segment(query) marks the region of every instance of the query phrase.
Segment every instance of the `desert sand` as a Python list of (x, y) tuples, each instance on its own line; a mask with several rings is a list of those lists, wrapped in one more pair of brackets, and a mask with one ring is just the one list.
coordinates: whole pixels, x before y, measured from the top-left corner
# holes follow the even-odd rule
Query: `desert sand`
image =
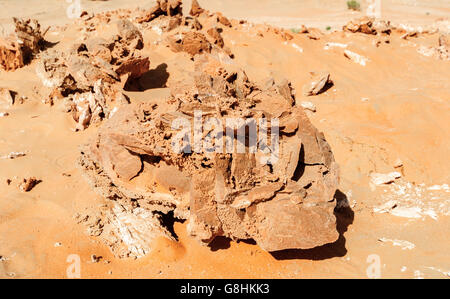
[[(151, 252), (138, 259), (117, 257), (103, 241), (86, 233), (86, 228), (74, 215), (98, 208), (106, 200), (91, 188), (78, 164), (80, 145), (90, 143), (106, 120), (77, 131), (75, 121), (59, 102), (45, 104), (41, 80), (35, 71), (42, 52), (23, 68), (8, 72), (0, 69), (0, 87), (17, 92), (15, 104), (0, 106), (0, 113), (8, 113), (0, 119), (0, 278), (67, 278), (68, 256), (81, 256), (81, 278), (364, 278), (373, 276), (373, 266), (379, 262), (381, 278), (448, 278), (450, 274), (450, 229), (450, 137), (450, 61), (434, 52), (442, 35), (450, 32), (450, 6), (448, 1), (383, 1), (382, 18), (397, 28), (388, 35), (357, 33), (342, 30), (342, 26), (352, 19), (361, 17), (365, 12), (348, 11), (344, 1), (220, 1), (198, 1), (205, 10), (221, 13), (232, 21), (232, 27), (223, 26), (222, 38), (233, 55), (235, 64), (244, 69), (249, 79), (262, 84), (269, 78), (289, 80), (296, 91), (296, 103), (307, 102), (316, 109), (304, 109), (312, 124), (324, 134), (340, 167), (340, 183), (336, 196), (348, 203), (348, 207), (336, 217), (339, 238), (336, 242), (311, 249), (292, 249), (269, 253), (252, 241), (235, 241), (219, 236), (206, 247), (187, 235), (187, 221), (174, 221), (173, 230), (178, 240), (159, 238), (153, 241)], [(68, 51), (72, 44), (90, 37), (105, 36), (116, 27), (111, 24), (101, 24), (91, 31), (82, 30), (84, 22), (68, 18), (65, 11), (69, 4), (64, 1), (37, 1), (40, 5), (23, 4), (31, 1), (0, 1), (0, 21), (5, 35), (13, 30), (12, 17), (37, 19), (46, 31), (45, 39), (53, 44), (50, 50)], [(140, 79), (141, 91), (123, 90), (132, 103), (168, 97), (172, 82), (194, 66), (187, 53), (176, 53), (167, 47), (158, 30), (135, 22), (143, 36), (143, 54), (149, 57), (151, 70)], [(82, 1), (83, 10), (92, 13), (135, 8), (150, 9), (154, 1), (140, 1), (138, 6), (123, 0), (105, 1)], [(302, 93), (303, 86), (311, 80), (311, 72), (328, 71), (333, 85), (317, 95), (307, 96)], [(401, 173), (388, 184), (374, 184), (374, 174), (393, 173)], [(21, 179), (35, 177), (41, 181), (27, 193), (18, 187)], [(320, 38), (312, 38), (306, 33), (297, 33), (301, 25), (321, 29)], [(365, 57), (365, 63), (356, 63), (344, 55), (345, 50)], [(183, 1), (183, 14), (188, 15), (191, 1)], [(25, 156), (11, 158), (5, 156), (14, 152), (24, 152)], [(92, 255), (103, 257), (99, 262), (92, 262)], [(293, 38), (285, 38), (285, 31)]]

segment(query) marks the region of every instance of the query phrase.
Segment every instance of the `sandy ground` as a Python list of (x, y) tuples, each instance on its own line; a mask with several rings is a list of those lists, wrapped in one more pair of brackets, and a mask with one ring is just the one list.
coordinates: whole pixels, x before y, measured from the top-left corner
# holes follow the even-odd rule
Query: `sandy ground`
[[(0, 277), (30, 278), (35, 277), (65, 278), (68, 266), (67, 257), (73, 254), (81, 256), (81, 277), (86, 278), (112, 277), (140, 278), (365, 278), (374, 261), (379, 261), (381, 278), (448, 278), (450, 269), (450, 192), (444, 185), (450, 182), (449, 162), (450, 150), (450, 62), (420, 55), (417, 50), (420, 45), (437, 45), (438, 34), (426, 34), (410, 40), (401, 40), (399, 34), (393, 34), (389, 44), (374, 46), (377, 37), (360, 34), (344, 34), (339, 31), (331, 32), (317, 42), (297, 33), (289, 43), (274, 35), (257, 36), (258, 27), (241, 32), (230, 30), (223, 33), (226, 44), (230, 44), (237, 63), (244, 66), (250, 79), (258, 82), (269, 76), (291, 80), (300, 97), (303, 84), (308, 80), (308, 72), (327, 69), (335, 85), (322, 95), (303, 99), (316, 104), (317, 112), (309, 114), (313, 124), (323, 131), (341, 167), (341, 192), (350, 202), (354, 212), (339, 221), (340, 238), (336, 243), (309, 250), (292, 250), (269, 254), (250, 242), (232, 242), (226, 239), (218, 239), (209, 247), (203, 247), (187, 236), (185, 223), (175, 223), (174, 229), (179, 238), (178, 243), (159, 239), (154, 251), (144, 258), (134, 260), (114, 258), (108, 248), (96, 239), (86, 235), (83, 227), (72, 218), (76, 212), (97, 206), (102, 200), (89, 187), (76, 165), (80, 144), (87, 142), (96, 132), (95, 125), (82, 132), (73, 132), (74, 121), (56, 105), (52, 107), (42, 104), (32, 91), (39, 82), (32, 64), (14, 72), (0, 71), (0, 87), (6, 87), (27, 96), (29, 100), (8, 110), (10, 116), (0, 118), (0, 156), (16, 151), (25, 151), (28, 155), (12, 160), (0, 158), (0, 257)], [(222, 12), (229, 17), (293, 28), (305, 24), (319, 27), (340, 26), (358, 13), (349, 12), (341, 1), (294, 1), (211, 1), (198, 1), (207, 9)], [(382, 16), (396, 22), (424, 27), (450, 14), (449, 1), (388, 1)], [(6, 29), (10, 16), (36, 17), (44, 24), (62, 24), (70, 21), (64, 13), (66, 1), (37, 1), (41, 6), (19, 5), (20, 1), (0, 1), (0, 22)], [(179, 71), (179, 62), (169, 50), (155, 49), (150, 42), (158, 37), (153, 31), (144, 36), (152, 70), (165, 62), (170, 77)], [(417, 218), (400, 217), (387, 213), (376, 213), (373, 209), (390, 200), (396, 200), (411, 207), (420, 207), (423, 213)], [(369, 184), (370, 172), (388, 173), (395, 170), (393, 164), (398, 157), (403, 161), (402, 178), (390, 185), (374, 187)], [(343, 50), (339, 48), (323, 49), (327, 42), (346, 43), (350, 50), (370, 58), (366, 66), (353, 63), (343, 56)], [(124, 0), (106, 1), (81, 1), (89, 11), (106, 10), (131, 6)], [(15, 179), (34, 175), (42, 180), (30, 193), (23, 193), (18, 190)], [(160, 96), (168, 90), (155, 88), (142, 92), (127, 92), (132, 101)], [(49, 32), (51, 41), (72, 40), (75, 33), (69, 30), (61, 34)], [(93, 254), (104, 257), (100, 263), (92, 263), (89, 258)], [(13, 179), (11, 186), (6, 183), (7, 179)]]

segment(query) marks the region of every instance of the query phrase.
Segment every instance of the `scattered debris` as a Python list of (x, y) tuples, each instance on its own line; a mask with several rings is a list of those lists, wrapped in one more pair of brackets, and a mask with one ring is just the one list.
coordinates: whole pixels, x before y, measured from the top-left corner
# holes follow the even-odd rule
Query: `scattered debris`
[(373, 26), (374, 18), (369, 18), (371, 17), (364, 16), (364, 17), (357, 19), (355, 19), (346, 24), (343, 28), (344, 31), (348, 31), (354, 33), (359, 32), (367, 34), (377, 34), (377, 32), (375, 28), (373, 28)]

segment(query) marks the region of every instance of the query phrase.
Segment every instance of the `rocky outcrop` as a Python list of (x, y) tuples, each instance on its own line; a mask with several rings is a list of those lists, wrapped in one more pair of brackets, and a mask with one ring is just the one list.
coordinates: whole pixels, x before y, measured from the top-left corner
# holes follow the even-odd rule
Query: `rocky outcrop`
[(367, 34), (377, 34), (377, 32), (373, 25), (374, 23), (374, 18), (370, 18), (370, 17), (365, 16), (358, 19), (351, 20), (350, 22), (346, 24), (343, 28), (344, 31), (348, 31), (354, 33), (359, 32)]
[[(92, 187), (103, 196), (126, 208), (132, 214), (137, 208), (154, 214), (169, 213), (180, 219), (188, 219), (188, 233), (203, 244), (209, 244), (216, 236), (225, 236), (234, 239), (254, 239), (263, 250), (274, 251), (291, 248), (311, 248), (336, 241), (338, 237), (336, 227), (334, 194), (339, 180), (338, 168), (330, 148), (323, 135), (311, 123), (301, 107), (294, 105), (293, 96), (289, 83), (262, 88), (249, 81), (244, 71), (231, 64), (223, 64), (217, 56), (208, 54), (194, 56), (196, 70), (181, 82), (172, 82), (172, 97), (168, 100), (157, 100), (123, 106), (101, 127), (96, 138), (83, 148), (79, 163)], [(268, 135), (272, 138), (269, 146), (266, 139), (259, 135), (258, 140), (251, 140), (245, 128), (250, 129), (253, 120), (266, 121)], [(190, 125), (190, 129), (198, 125), (197, 120), (202, 122), (201, 140), (207, 144), (198, 148), (191, 131), (183, 131), (179, 124)], [(218, 121), (215, 126), (207, 126), (198, 115), (199, 110), (209, 121), (213, 118)], [(226, 119), (242, 119), (243, 123), (227, 123)], [(225, 142), (226, 132), (232, 132), (231, 141)], [(191, 143), (182, 142), (190, 136)], [(235, 144), (227, 152), (228, 146)]]

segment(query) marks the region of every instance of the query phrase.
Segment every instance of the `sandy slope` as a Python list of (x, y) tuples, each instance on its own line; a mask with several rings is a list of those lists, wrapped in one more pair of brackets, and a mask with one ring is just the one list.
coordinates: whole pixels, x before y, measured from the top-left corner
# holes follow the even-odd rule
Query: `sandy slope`
[[(67, 257), (71, 254), (81, 255), (82, 277), (202, 277), (276, 278), (331, 277), (366, 277), (369, 256), (375, 254), (380, 257), (382, 277), (429, 277), (444, 278), (450, 269), (449, 253), (450, 199), (448, 190), (431, 191), (428, 187), (449, 183), (450, 115), (450, 63), (417, 53), (418, 45), (437, 45), (438, 34), (421, 35), (408, 41), (393, 33), (389, 44), (375, 45), (376, 37), (360, 34), (331, 33), (317, 41), (308, 39), (305, 35), (296, 35), (292, 41), (284, 42), (279, 36), (264, 32), (264, 27), (243, 28), (244, 33), (230, 29), (224, 32), (225, 43), (230, 46), (238, 64), (244, 66), (251, 80), (260, 81), (269, 76), (291, 80), (301, 99), (313, 102), (317, 107), (317, 113), (310, 113), (311, 121), (326, 135), (342, 171), (341, 191), (349, 199), (354, 214), (340, 219), (339, 228), (343, 235), (336, 243), (307, 251), (294, 250), (273, 254), (266, 253), (253, 244), (219, 239), (210, 247), (202, 247), (187, 236), (185, 223), (175, 223), (174, 229), (179, 237), (179, 243), (159, 240), (155, 250), (146, 257), (138, 260), (116, 260), (106, 247), (97, 240), (85, 235), (83, 226), (76, 224), (73, 215), (87, 207), (91, 208), (101, 203), (101, 198), (92, 192), (75, 165), (79, 152), (78, 145), (87, 141), (97, 131), (94, 126), (83, 132), (73, 132), (74, 121), (57, 106), (48, 107), (33, 92), (33, 87), (40, 84), (32, 64), (15, 72), (0, 71), (0, 87), (7, 87), (27, 96), (29, 100), (8, 110), (11, 116), (0, 118), (0, 156), (13, 151), (27, 151), (27, 156), (12, 160), (0, 159), (0, 255), (8, 259), (0, 263), (0, 277), (66, 277)], [(243, 4), (231, 1), (199, 1), (209, 10), (219, 10), (232, 17), (244, 17), (257, 22), (273, 22), (277, 25), (291, 27), (300, 23), (316, 24), (320, 27), (342, 23), (352, 15), (335, 2), (325, 8), (312, 1), (305, 1), (301, 5), (295, 1), (247, 1)], [(408, 20), (415, 25), (430, 25), (437, 17), (449, 15), (448, 1), (436, 1), (407, 8), (398, 1), (387, 10), (387, 15), (401, 22)], [(188, 60), (151, 43), (159, 37), (152, 31), (146, 31), (144, 39), (153, 70), (165, 62), (169, 78), (180, 75)], [(436, 217), (406, 218), (373, 212), (373, 207), (393, 199), (436, 212)], [(302, 98), (301, 90), (308, 77), (308, 71), (328, 70), (335, 85), (327, 91), (315, 97)], [(403, 177), (392, 186), (370, 188), (369, 181), (370, 172), (390, 172), (397, 157), (404, 162)], [(370, 59), (365, 67), (352, 62), (344, 57), (342, 48), (323, 49), (327, 42), (346, 43), (349, 49)], [(22, 193), (16, 187), (17, 179), (33, 175), (43, 180), (30, 193)], [(65, 33), (50, 33), (49, 40), (62, 42), (55, 47), (64, 48), (76, 33), (69, 28)], [(132, 100), (143, 100), (166, 93), (166, 89), (150, 89), (145, 92), (128, 92)], [(57, 17), (63, 6), (54, 6), (55, 10), (42, 15), (43, 21), (65, 22), (64, 17)], [(89, 7), (117, 8), (126, 1), (86, 2)], [(404, 249), (389, 242), (380, 242), (380, 238), (408, 241), (416, 246), (412, 249)], [(90, 254), (100, 255), (111, 263), (90, 263)], [(3, 0), (2, 4), (12, 12), (17, 6)], [(30, 8), (24, 15), (39, 16), (38, 11)], [(5, 183), (8, 178), (14, 180), (10, 186)], [(55, 242), (61, 242), (62, 246), (54, 247)], [(424, 8), (432, 14), (423, 13)], [(256, 34), (263, 31), (263, 37)]]

